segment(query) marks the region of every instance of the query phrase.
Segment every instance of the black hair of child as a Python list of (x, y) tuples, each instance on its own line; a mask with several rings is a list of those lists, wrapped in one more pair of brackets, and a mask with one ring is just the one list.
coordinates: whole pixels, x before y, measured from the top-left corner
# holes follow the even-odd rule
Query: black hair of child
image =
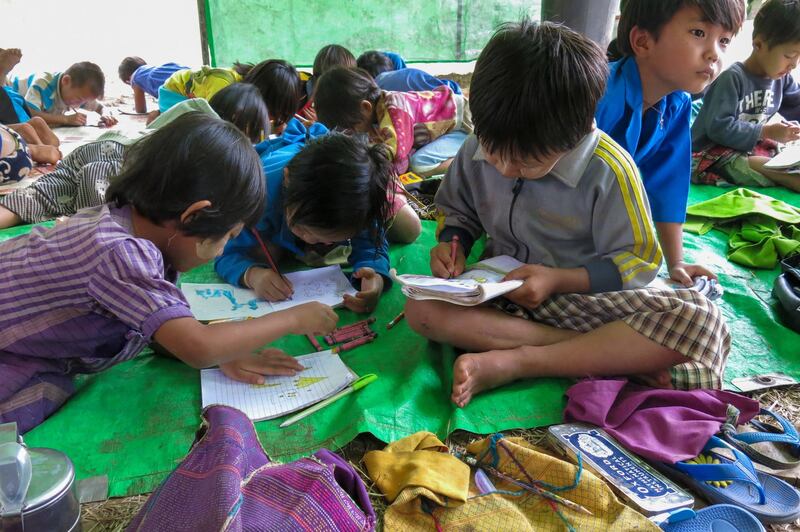
[(787, 43), (800, 43), (800, 0), (768, 0), (761, 7), (755, 17), (753, 37), (761, 37), (766, 43), (769, 48)]
[[(144, 217), (156, 224), (172, 221), (178, 222), (178, 228), (184, 235), (219, 239), (241, 222), (252, 227), (263, 213), (265, 197), (265, 182), (261, 161), (249, 140), (232, 124), (199, 112), (188, 112), (131, 146), (126, 152), (120, 174), (113, 179), (105, 197), (118, 206), (131, 205)], [(198, 212), (181, 224), (180, 215), (192, 204), (203, 200), (211, 201), (211, 206)]]
[(605, 91), (608, 68), (605, 55), (598, 45), (586, 37), (562, 25), (549, 22), (537, 23), (524, 18), (520, 23), (505, 23), (492, 37), (478, 58), (470, 86), (470, 106), (476, 135), (485, 149), (508, 160), (520, 161), (532, 157), (538, 160), (551, 154), (571, 150), (592, 130), (596, 106)]
[(224, 120), (232, 123), (249, 138), (251, 142), (255, 144), (260, 142), (270, 134), (270, 119), (267, 107), (258, 88), (251, 84), (241, 82), (232, 84), (220, 90), (211, 97), (209, 104), (216, 113)]
[(335, 132), (313, 139), (287, 165), (287, 177), (283, 183), (284, 209), (291, 225), (300, 225), (311, 228), (346, 232), (355, 235), (366, 229), (374, 229), (376, 245), (382, 240), (386, 225), (386, 218), (391, 205), (386, 195), (394, 175), (387, 148), (381, 144), (370, 145), (364, 135), (350, 135)]
[(374, 78), (384, 72), (395, 70), (394, 65), (390, 57), (379, 51), (371, 50), (361, 54), (358, 58), (356, 62), (357, 67), (365, 70)]
[(370, 75), (365, 70), (358, 68), (335, 67), (321, 76), (317, 83), (314, 94), (315, 107), (318, 120), (330, 129), (352, 129), (362, 121), (361, 101), (366, 100), (375, 106), (381, 94), (381, 90)]
[(313, 76), (318, 78), (333, 67), (340, 66), (351, 68), (356, 66), (356, 58), (348, 49), (340, 45), (334, 44), (329, 44), (320, 49), (315, 58), (313, 64)]
[(301, 85), (299, 75), (295, 67), (286, 61), (273, 59), (264, 61), (253, 66), (244, 78), (243, 82), (253, 84), (258, 88), (267, 107), (275, 127), (279, 126), (288, 122), (299, 109), (301, 98)]
[(143, 58), (136, 56), (128, 56), (123, 59), (118, 68), (119, 79), (125, 83), (130, 83), (132, 77), (135, 71), (140, 67), (146, 64), (146, 62)]
[(675, 15), (681, 8), (694, 6), (700, 9), (706, 22), (722, 26), (726, 30), (736, 34), (739, 30), (745, 18), (744, 0), (627, 0), (624, 4), (619, 21), (617, 35), (617, 45), (620, 52), (626, 56), (634, 55), (630, 42), (630, 34), (633, 28), (637, 27), (648, 32), (657, 39), (662, 29)]
[(86, 61), (76, 63), (70, 66), (63, 74), (70, 76), (72, 86), (77, 87), (89, 87), (92, 94), (97, 98), (102, 98), (104, 91), (105, 78), (102, 69), (95, 63)]

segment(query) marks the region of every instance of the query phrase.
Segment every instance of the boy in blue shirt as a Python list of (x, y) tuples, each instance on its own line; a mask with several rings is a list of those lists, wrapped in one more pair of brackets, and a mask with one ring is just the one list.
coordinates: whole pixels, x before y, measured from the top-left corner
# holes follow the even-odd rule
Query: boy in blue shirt
[[(753, 51), (745, 61), (733, 64), (714, 82), (704, 98), (704, 103), (691, 129), (694, 155), (693, 181), (708, 184), (715, 184), (720, 179), (739, 186), (770, 186), (781, 185), (800, 193), (800, 178), (797, 174), (765, 168), (765, 164), (776, 154), (778, 144), (800, 139), (800, 124), (785, 120), (800, 121), (800, 83), (791, 75), (800, 60), (800, 0), (770, 0), (761, 7), (754, 21)], [(779, 112), (784, 121), (768, 123)]]
[(610, 135), (631, 154), (639, 167), (671, 278), (687, 286), (691, 286), (693, 277), (704, 275), (716, 278), (706, 267), (684, 263), (682, 228), (685, 217), (690, 179), (691, 153), (691, 135), (690, 128), (691, 100), (688, 93), (701, 93), (720, 71), (720, 58), (742, 23), (745, 14), (743, 0), (629, 0), (624, 7), (618, 27), (617, 45), (625, 57), (611, 64), (607, 90), (597, 107), (596, 118), (598, 127)]

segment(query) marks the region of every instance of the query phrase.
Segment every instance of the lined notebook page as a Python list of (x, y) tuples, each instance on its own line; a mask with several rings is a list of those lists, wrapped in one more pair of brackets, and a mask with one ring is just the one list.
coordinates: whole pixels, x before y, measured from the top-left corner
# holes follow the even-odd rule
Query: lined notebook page
[(253, 421), (275, 418), (310, 406), (335, 394), (354, 381), (356, 377), (334, 352), (329, 350), (296, 357), (306, 369), (293, 376), (267, 377), (264, 385), (254, 385), (238, 382), (227, 377), (218, 369), (207, 369), (201, 371), (202, 404), (204, 408), (213, 404), (227, 405), (241, 410)]

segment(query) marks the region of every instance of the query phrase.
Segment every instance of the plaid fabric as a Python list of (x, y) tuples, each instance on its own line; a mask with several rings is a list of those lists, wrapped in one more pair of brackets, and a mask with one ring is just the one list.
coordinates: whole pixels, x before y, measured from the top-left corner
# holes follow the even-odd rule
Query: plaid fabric
[(771, 158), (778, 154), (777, 143), (768, 139), (758, 141), (751, 154), (739, 152), (731, 148), (719, 145), (715, 145), (705, 150), (693, 153), (692, 162), (691, 181), (696, 184), (715, 185), (736, 184), (744, 186), (771, 186), (772, 184), (768, 179), (749, 167), (748, 157), (751, 155), (762, 156)]
[(730, 334), (719, 309), (702, 295), (690, 289), (665, 289), (646, 288), (642, 289), (594, 294), (563, 294), (552, 297), (535, 309), (525, 309), (504, 299), (495, 300), (495, 306), (509, 314), (560, 328), (566, 328), (582, 332), (588, 332), (610, 322), (621, 321), (656, 343), (680, 353), (692, 361), (671, 368), (673, 386), (677, 389), (720, 388), (726, 362), (730, 349)]

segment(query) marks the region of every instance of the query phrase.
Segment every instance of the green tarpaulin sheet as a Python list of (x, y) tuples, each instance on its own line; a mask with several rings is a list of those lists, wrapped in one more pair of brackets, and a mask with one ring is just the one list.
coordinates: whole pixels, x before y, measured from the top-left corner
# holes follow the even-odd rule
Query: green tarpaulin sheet
[[(255, 424), (264, 446), (273, 458), (286, 461), (324, 446), (335, 450), (365, 431), (387, 442), (426, 428), (444, 438), (457, 428), (481, 434), (515, 428), (543, 426), (560, 421), (567, 380), (547, 379), (523, 381), (476, 397), (465, 409), (454, 408), (449, 399), (454, 350), (430, 342), (412, 333), (404, 321), (388, 332), (384, 325), (402, 309), (404, 298), (396, 286), (382, 298), (373, 327), (380, 335), (377, 342), (343, 353), (343, 360), (357, 373), (377, 373), (380, 379), (365, 389), (288, 428), (278, 430), (279, 419)], [(199, 373), (180, 362), (147, 353), (95, 376), (81, 377), (78, 391), (58, 413), (25, 436), (29, 445), (59, 448), (74, 460), (78, 479), (108, 474), (110, 497), (151, 492), (187, 452), (199, 423), (200, 401)], [(721, 306), (733, 333), (733, 346), (725, 381), (738, 376), (781, 370), (800, 379), (800, 336), (776, 322), (776, 305), (769, 292), (777, 271), (749, 270), (726, 261), (727, 235), (713, 230), (704, 236), (685, 234), (687, 255), (718, 270), (726, 292)], [(433, 223), (425, 223), (425, 233), (417, 243), (392, 249), (392, 263), (401, 272), (428, 272), (428, 251), (433, 239)], [(291, 354), (302, 354), (312, 350), (305, 337), (291, 337), (276, 343)], [(216, 281), (212, 269), (208, 265), (184, 276), (184, 281)], [(709, 187), (693, 187), (691, 202), (698, 202), (726, 191)], [(800, 207), (800, 195), (770, 188), (760, 191)], [(0, 232), (0, 240), (17, 235), (30, 228), (17, 228)], [(342, 310), (342, 325), (360, 319), (355, 314)]]

